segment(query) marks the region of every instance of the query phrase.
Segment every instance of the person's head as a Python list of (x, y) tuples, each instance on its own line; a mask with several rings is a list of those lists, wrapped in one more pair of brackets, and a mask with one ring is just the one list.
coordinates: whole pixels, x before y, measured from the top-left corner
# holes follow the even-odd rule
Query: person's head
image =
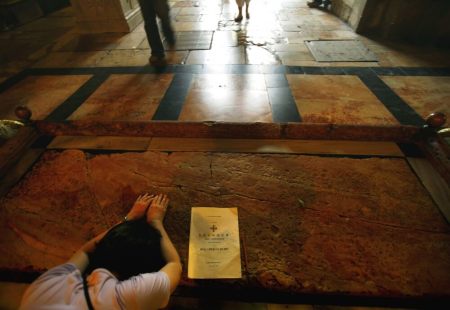
[(104, 268), (118, 275), (119, 279), (124, 280), (141, 273), (146, 273), (158, 271), (163, 267), (165, 263), (161, 251), (160, 241), (161, 237), (160, 233), (152, 226), (147, 224), (145, 220), (140, 220), (136, 221), (128, 221), (120, 224), (110, 230), (97, 245), (94, 252), (89, 255), (90, 261), (88, 273), (97, 268)]

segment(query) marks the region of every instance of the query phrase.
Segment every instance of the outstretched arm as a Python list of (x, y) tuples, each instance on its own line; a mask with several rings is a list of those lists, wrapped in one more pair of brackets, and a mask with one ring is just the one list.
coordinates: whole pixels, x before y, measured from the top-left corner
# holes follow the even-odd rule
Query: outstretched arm
[(175, 290), (180, 280), (181, 276), (182, 267), (179, 255), (165, 229), (163, 223), (164, 218), (169, 201), (166, 195), (160, 194), (154, 198), (147, 212), (147, 222), (159, 231), (161, 235), (161, 250), (167, 264), (160, 270), (168, 275), (170, 282), (170, 287), (171, 293)]
[[(90, 240), (83, 245), (68, 261), (68, 263), (72, 263), (79, 269), (81, 273), (84, 273), (89, 263), (88, 254), (94, 251), (98, 243), (105, 235), (110, 229), (121, 223), (117, 223), (117, 224), (106, 230)], [(147, 193), (138, 197), (133, 206), (126, 216), (126, 220), (136, 220), (142, 218), (146, 215), (147, 210), (150, 203), (153, 199), (155, 195), (149, 195)]]

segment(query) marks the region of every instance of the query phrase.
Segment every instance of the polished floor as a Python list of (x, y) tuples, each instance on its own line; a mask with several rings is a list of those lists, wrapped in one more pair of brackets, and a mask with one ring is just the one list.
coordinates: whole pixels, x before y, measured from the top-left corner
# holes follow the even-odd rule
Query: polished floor
[[(74, 27), (74, 15), (70, 7), (8, 32), (0, 33), (1, 59), (0, 84), (0, 118), (14, 118), (13, 111), (18, 104), (31, 107), (35, 119), (145, 120), (214, 121), (241, 122), (298, 122), (383, 125), (407, 124), (420, 125), (428, 114), (439, 111), (449, 114), (450, 80), (448, 50), (377, 41), (354, 33), (350, 27), (331, 13), (306, 7), (306, 0), (286, 1), (253, 1), (251, 5), (251, 18), (238, 23), (233, 20), (237, 10), (234, 1), (215, 1), (170, 1), (174, 28), (177, 34), (197, 34), (197, 41), (204, 35), (211, 45), (199, 44), (205, 50), (197, 50), (195, 43), (191, 50), (185, 50), (186, 40), (180, 42), (180, 47), (167, 52), (168, 66), (160, 71), (148, 65), (149, 49), (142, 24), (129, 34), (108, 34), (80, 35)], [(378, 56), (379, 62), (316, 62), (306, 45), (305, 41), (318, 39), (359, 40)]]
[[(308, 8), (305, 0), (255, 0), (251, 2), (250, 17), (237, 24), (234, 20), (237, 10), (234, 0), (210, 0), (192, 1), (170, 0), (173, 27), (181, 39), (184, 35), (201, 40), (197, 47), (185, 50), (180, 46), (167, 52), (168, 66), (162, 69), (151, 67), (148, 63), (150, 51), (142, 24), (129, 34), (107, 34), (83, 35), (76, 33), (74, 11), (69, 7), (8, 32), (0, 32), (0, 118), (14, 119), (14, 107), (25, 104), (33, 111), (33, 119), (45, 119), (50, 121), (77, 120), (173, 121), (188, 122), (212, 121), (281, 123), (292, 122), (367, 125), (408, 125), (421, 126), (429, 113), (440, 111), (450, 115), (450, 50), (431, 47), (420, 47), (397, 42), (385, 42), (356, 34), (347, 24), (328, 12)], [(225, 140), (207, 139), (94, 137), (71, 137), (65, 136), (46, 143), (48, 149), (68, 149), (130, 151), (187, 151), (316, 154), (339, 156), (376, 156), (406, 159), (409, 155), (399, 144), (386, 142), (323, 141), (279, 141), (232, 139)], [(306, 40), (359, 40), (377, 56), (378, 62), (317, 62), (306, 45)], [(213, 308), (253, 309), (332, 309), (326, 306), (247, 304), (220, 304)], [(1, 284), (0, 299), (13, 293), (19, 296), (24, 287)], [(200, 308), (198, 300), (175, 300), (173, 309)], [(16, 298), (0, 304), (0, 308), (13, 309), (18, 305)]]

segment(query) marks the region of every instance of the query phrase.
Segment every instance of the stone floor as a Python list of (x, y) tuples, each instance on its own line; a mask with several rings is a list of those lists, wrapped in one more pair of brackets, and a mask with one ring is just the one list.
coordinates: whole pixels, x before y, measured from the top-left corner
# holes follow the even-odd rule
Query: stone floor
[[(170, 227), (179, 234), (176, 243), (185, 258), (188, 208), (196, 204), (240, 206), (245, 227), (248, 261), (245, 280), (265, 287), (280, 286), (298, 292), (319, 291), (418, 296), (429, 293), (450, 294), (449, 227), (422, 183), (427, 183), (415, 164), (426, 162), (403, 145), (390, 142), (261, 140), (241, 139), (205, 139), (60, 136), (38, 147), (45, 152), (0, 203), (1, 247), (0, 268), (25, 268), (29, 264), (38, 271), (63, 261), (69, 254), (58, 245), (64, 239), (71, 251), (92, 234), (120, 216), (135, 195), (142, 190), (162, 190), (170, 194), (174, 202)], [(129, 34), (79, 35), (74, 27), (75, 19), (70, 7), (8, 32), (0, 32), (0, 118), (14, 118), (14, 108), (19, 105), (31, 107), (33, 118), (52, 121), (75, 120), (175, 121), (280, 122), (328, 123), (363, 125), (421, 125), (428, 114), (439, 110), (450, 116), (450, 50), (431, 47), (419, 47), (397, 42), (385, 42), (355, 34), (349, 26), (328, 12), (307, 8), (306, 0), (252, 1), (251, 18), (240, 23), (233, 22), (236, 11), (234, 0), (169, 1), (174, 28), (179, 35), (185, 32), (213, 32), (210, 49), (167, 51), (168, 66), (161, 71), (148, 65), (150, 51), (142, 24)], [(315, 62), (304, 41), (317, 39), (360, 40), (377, 56), (379, 62)], [(244, 309), (310, 309), (314, 306), (262, 304), (239, 304)], [(278, 244), (293, 255), (282, 260), (259, 250), (266, 244)], [(174, 300), (173, 309), (210, 308), (210, 301)], [(0, 285), (0, 301), (12, 289), (7, 285)], [(0, 304), (0, 308), (13, 309), (17, 299)], [(236, 304), (214, 304), (214, 308), (236, 308)], [(167, 165), (165, 171), (151, 174), (160, 168), (149, 163)], [(259, 227), (266, 239), (255, 238)], [(99, 215), (97, 223), (91, 218), (92, 212)], [(449, 197), (447, 183), (442, 197)], [(300, 209), (298, 198), (307, 203)], [(116, 184), (110, 182), (114, 178), (122, 180)], [(99, 180), (115, 188), (114, 192)], [(72, 171), (84, 171), (76, 176)], [(325, 305), (314, 309), (328, 309)]]

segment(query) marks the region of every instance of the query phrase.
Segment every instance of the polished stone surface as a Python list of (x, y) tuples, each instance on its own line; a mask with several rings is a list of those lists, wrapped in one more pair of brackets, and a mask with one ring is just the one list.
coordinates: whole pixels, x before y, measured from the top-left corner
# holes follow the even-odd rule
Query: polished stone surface
[[(63, 137), (53, 140), (48, 148), (92, 150), (116, 154), (94, 155), (78, 151), (48, 152), (0, 203), (0, 267), (31, 270), (51, 267), (65, 260), (84, 241), (123, 216), (135, 197), (144, 190), (168, 192), (173, 201), (167, 221), (186, 266), (190, 207), (202, 204), (209, 206), (239, 206), (248, 264), (245, 269), (245, 284), (267, 288), (281, 288), (290, 292), (345, 292), (378, 296), (395, 295), (449, 294), (449, 229), (425, 190), (408, 166), (397, 144), (347, 141), (271, 141), (235, 139), (227, 142), (210, 139), (99, 137)], [(142, 23), (130, 34), (81, 35), (75, 31), (73, 10), (69, 7), (12, 31), (0, 33), (0, 81), (5, 85), (26, 67), (40, 69), (11, 87), (5, 87), (0, 95), (0, 117), (12, 118), (15, 105), (28, 104), (37, 119), (43, 119), (75, 93), (73, 119), (112, 120), (150, 120), (163, 102), (165, 110), (172, 110), (175, 102), (180, 109), (174, 113), (179, 121), (222, 120), (244, 122), (252, 121), (273, 122), (275, 101), (267, 94), (282, 91), (281, 103), (292, 94), (304, 122), (333, 122), (347, 124), (398, 125), (397, 121), (355, 73), (343, 72), (350, 67), (390, 67), (387, 74), (405, 75), (409, 67), (420, 68), (450, 66), (449, 50), (370, 39), (355, 33), (346, 24), (327, 12), (308, 8), (305, 0), (252, 1), (249, 18), (238, 24), (234, 20), (237, 10), (234, 0), (170, 0), (172, 20), (176, 31), (214, 31), (211, 49), (203, 51), (167, 51), (168, 73), (156, 74), (148, 64), (150, 51)], [(382, 80), (422, 117), (437, 109), (448, 111), (448, 77), (394, 76)], [(315, 62), (304, 41), (320, 39), (360, 40), (379, 57), (380, 62)], [(85, 89), (78, 91), (93, 76), (98, 81), (89, 96)], [(269, 309), (309, 309), (313, 306), (268, 305)], [(92, 71), (75, 76), (72, 69), (88, 68)], [(339, 76), (310, 75), (330, 72), (339, 72)], [(282, 65), (316, 67), (321, 68), (295, 68)], [(288, 153), (284, 155), (267, 155), (263, 153)], [(168, 153), (144, 152), (149, 149)], [(292, 153), (311, 154), (303, 157)], [(119, 154), (124, 151), (143, 152)], [(305, 202), (303, 209), (298, 198)], [(193, 76), (192, 81), (182, 75)]]
[[(215, 31), (210, 52), (187, 51), (184, 55), (168, 51), (169, 64), (193, 63), (224, 64), (274, 64), (316, 66), (382, 66), (437, 67), (450, 65), (448, 50), (429, 47), (418, 47), (401, 43), (386, 42), (370, 39), (355, 33), (350, 27), (333, 15), (323, 11), (308, 8), (305, 0), (273, 1), (253, 1), (251, 5), (251, 18), (240, 23), (233, 21), (238, 9), (233, 0), (188, 1), (175, 0), (170, 1), (173, 26), (176, 32), (195, 31)], [(34, 64), (41, 67), (126, 66), (133, 65), (146, 65), (150, 52), (142, 23), (130, 34), (106, 34), (84, 35), (76, 32), (74, 10), (70, 7), (49, 15), (9, 32), (1, 32), (0, 37), (2, 71), (0, 73), (16, 73)], [(360, 40), (379, 58), (380, 62), (362, 63), (317, 63), (306, 48), (305, 40), (326, 40)], [(239, 44), (241, 49), (227, 49)], [(106, 57), (106, 62), (100, 61)]]
[(264, 75), (260, 74), (247, 74), (243, 75), (231, 74), (204, 74), (194, 76), (194, 78), (181, 113), (179, 119), (183, 121), (201, 121), (205, 120), (212, 121), (268, 122), (272, 122), (271, 109), (265, 83)]
[(430, 113), (441, 112), (447, 115), (447, 127), (450, 123), (449, 119), (450, 115), (450, 77), (425, 77), (421, 76), (413, 77), (395, 77), (385, 76), (381, 79), (401, 97), (425, 120)]
[(63, 262), (86, 240), (123, 217), (137, 195), (145, 191), (166, 193), (172, 198), (166, 221), (167, 228), (186, 266), (189, 230), (190, 208), (195, 206), (224, 207), (239, 207), (240, 232), (243, 239), (242, 250), (245, 254), (243, 283), (249, 287), (295, 292), (367, 294), (371, 296), (420, 296), (428, 294), (450, 294), (450, 279), (446, 270), (450, 270), (450, 227), (404, 160), (375, 158), (364, 159), (338, 158), (292, 155), (264, 155), (180, 152), (165, 153), (153, 152), (94, 155), (75, 150), (60, 152), (48, 151), (25, 178), (1, 201), (0, 267), (23, 269), (31, 265), (31, 269), (42, 270)]
[(151, 120), (153, 115), (172, 80), (173, 75), (169, 74), (158, 75), (144, 74), (136, 75), (112, 75), (68, 118), (72, 120), (115, 120), (146, 121)]
[(368, 124), (379, 125), (392, 125), (397, 124), (396, 120), (384, 106), (366, 86), (355, 76), (335, 76), (287, 75), (288, 80), (299, 111), (302, 117), (305, 122), (322, 123)]
[(0, 94), (0, 118), (17, 119), (14, 113), (14, 109), (18, 106), (26, 106), (32, 110), (32, 119), (43, 119), (47, 116), (57, 107), (80, 88), (91, 76), (89, 75), (69, 75), (65, 76), (35, 76), (29, 77)]

